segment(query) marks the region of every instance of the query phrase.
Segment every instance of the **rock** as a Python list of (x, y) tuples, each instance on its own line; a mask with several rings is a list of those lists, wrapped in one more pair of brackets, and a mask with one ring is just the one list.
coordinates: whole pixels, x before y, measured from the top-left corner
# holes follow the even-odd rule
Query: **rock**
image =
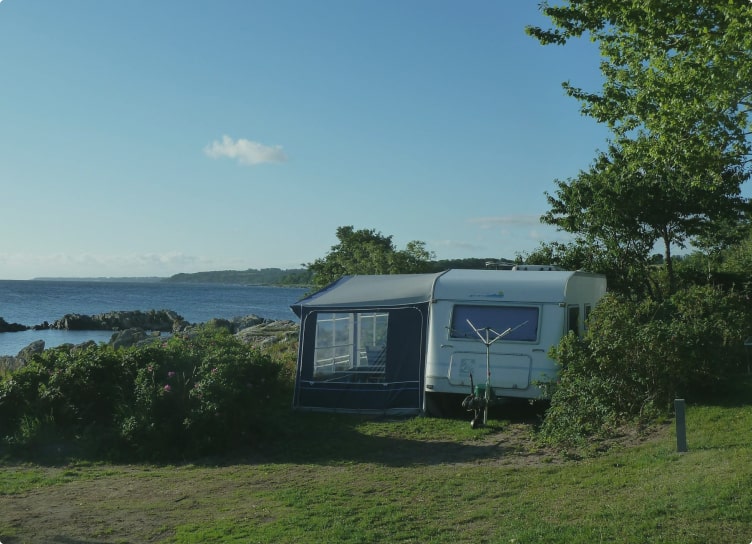
[(264, 323), (268, 322), (270, 321), (257, 315), (252, 314), (245, 316), (237, 317), (233, 317), (231, 321), (232, 325), (232, 332), (235, 333), (247, 328)]
[(103, 328), (100, 323), (94, 320), (92, 316), (76, 314), (66, 314), (62, 319), (57, 320), (50, 325), (50, 328), (54, 329), (71, 330), (102, 330)]
[(208, 327), (221, 328), (226, 329), (229, 333), (235, 334), (244, 329), (270, 321), (266, 319), (252, 314), (251, 315), (234, 317), (230, 319), (213, 318), (203, 324)]
[(33, 342), (24, 348), (17, 354), (16, 359), (20, 366), (24, 365), (31, 361), (34, 356), (43, 352), (45, 348), (45, 340), (38, 340)]
[(17, 323), (8, 323), (4, 318), (0, 317), (0, 333), (5, 332), (18, 332), (28, 330), (29, 328), (28, 326)]
[(297, 339), (299, 331), (299, 325), (293, 321), (283, 320), (277, 321), (266, 321), (243, 329), (236, 333), (234, 336), (244, 343), (256, 345), (264, 345)]
[(71, 353), (75, 353), (93, 347), (95, 347), (99, 344), (93, 340), (89, 340), (82, 343), (74, 345), (70, 348)]
[(147, 335), (143, 329), (139, 328), (130, 328), (125, 330), (114, 333), (108, 344), (115, 348), (130, 347), (148, 338)]
[(50, 325), (52, 329), (75, 330), (122, 330), (136, 328), (169, 332), (176, 332), (185, 328), (188, 324), (179, 314), (170, 310), (150, 310), (145, 312), (137, 310), (135, 311), (117, 311), (94, 315), (67, 314)]
[(213, 318), (205, 323), (206, 328), (224, 329), (228, 331), (228, 332), (232, 332), (233, 326), (229, 320), (220, 318)]
[(22, 365), (16, 357), (12, 356), (0, 356), (0, 375), (4, 371), (14, 371), (18, 369)]

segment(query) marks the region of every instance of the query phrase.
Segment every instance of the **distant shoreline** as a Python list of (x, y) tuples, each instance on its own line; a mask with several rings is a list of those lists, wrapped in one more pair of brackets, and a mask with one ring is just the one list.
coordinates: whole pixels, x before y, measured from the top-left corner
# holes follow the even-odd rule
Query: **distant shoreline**
[(178, 273), (168, 277), (157, 277), (153, 276), (139, 277), (36, 277), (29, 281), (85, 282), (118, 283), (197, 283), (292, 287), (307, 287), (311, 285), (312, 273), (305, 269), (289, 269), (269, 268), (267, 269), (230, 270), (187, 273)]
[(35, 277), (28, 281), (33, 281), (80, 282), (134, 282), (153, 283), (167, 281), (169, 277)]

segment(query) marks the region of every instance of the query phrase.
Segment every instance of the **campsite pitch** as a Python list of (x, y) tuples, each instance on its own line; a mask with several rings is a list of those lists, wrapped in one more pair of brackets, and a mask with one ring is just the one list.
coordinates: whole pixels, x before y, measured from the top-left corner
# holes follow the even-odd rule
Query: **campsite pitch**
[(253, 451), (180, 465), (118, 465), (70, 460), (60, 464), (5, 461), (0, 476), (0, 539), (4, 544), (35, 543), (115, 543), (138, 542), (181, 543), (216, 542), (399, 542), (432, 543), (617, 541), (622, 542), (671, 542), (750, 541), (752, 491), (741, 483), (750, 481), (752, 470), (747, 462), (748, 444), (740, 439), (752, 423), (752, 407), (692, 407), (688, 412), (691, 452), (677, 455), (671, 426), (665, 424), (646, 435), (622, 437), (606, 455), (580, 461), (538, 447), (532, 437), (533, 421), (529, 416), (503, 421), (492, 419), (489, 426), (473, 431), (466, 420), (415, 419), (387, 421), (328, 415), (298, 414), (289, 428), (281, 428), (276, 439)]

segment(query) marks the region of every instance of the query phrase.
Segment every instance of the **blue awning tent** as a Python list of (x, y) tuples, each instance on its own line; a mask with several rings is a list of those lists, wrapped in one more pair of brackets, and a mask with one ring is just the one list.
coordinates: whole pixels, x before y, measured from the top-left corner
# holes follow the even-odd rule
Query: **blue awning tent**
[(298, 360), (293, 406), (298, 409), (391, 414), (418, 412), (422, 409), (428, 312), (435, 282), (443, 273), (437, 274), (346, 276), (291, 306), (301, 321)]

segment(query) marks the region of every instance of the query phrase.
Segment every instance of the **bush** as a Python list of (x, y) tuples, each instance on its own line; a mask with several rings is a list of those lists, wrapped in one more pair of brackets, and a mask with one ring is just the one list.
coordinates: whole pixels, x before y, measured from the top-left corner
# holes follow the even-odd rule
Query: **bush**
[(717, 390), (729, 377), (739, 370), (744, 357), (743, 339), (749, 332), (749, 303), (745, 296), (733, 292), (727, 293), (708, 286), (696, 286), (677, 293), (665, 301), (642, 300), (637, 303), (608, 293), (591, 314), (586, 335), (581, 339), (570, 333), (552, 351), (552, 357), (563, 367), (557, 384), (543, 384), (552, 401), (541, 429), (541, 436), (548, 441), (581, 446), (590, 437), (608, 437), (620, 425), (630, 420), (649, 421), (658, 415), (669, 413), (676, 397), (696, 398)]
[(63, 347), (45, 351), (24, 367), (6, 376), (0, 384), (0, 434), (6, 442), (25, 446), (49, 434), (49, 428), (53, 426), (59, 439), (87, 442), (87, 448), (98, 455), (159, 459), (187, 457), (215, 452), (253, 442), (270, 412), (279, 405), (280, 398), (288, 402), (289, 384), (283, 380), (283, 366), (257, 350), (240, 342), (224, 330), (206, 329), (197, 335), (173, 337), (164, 343), (118, 350), (102, 345), (79, 350)]

